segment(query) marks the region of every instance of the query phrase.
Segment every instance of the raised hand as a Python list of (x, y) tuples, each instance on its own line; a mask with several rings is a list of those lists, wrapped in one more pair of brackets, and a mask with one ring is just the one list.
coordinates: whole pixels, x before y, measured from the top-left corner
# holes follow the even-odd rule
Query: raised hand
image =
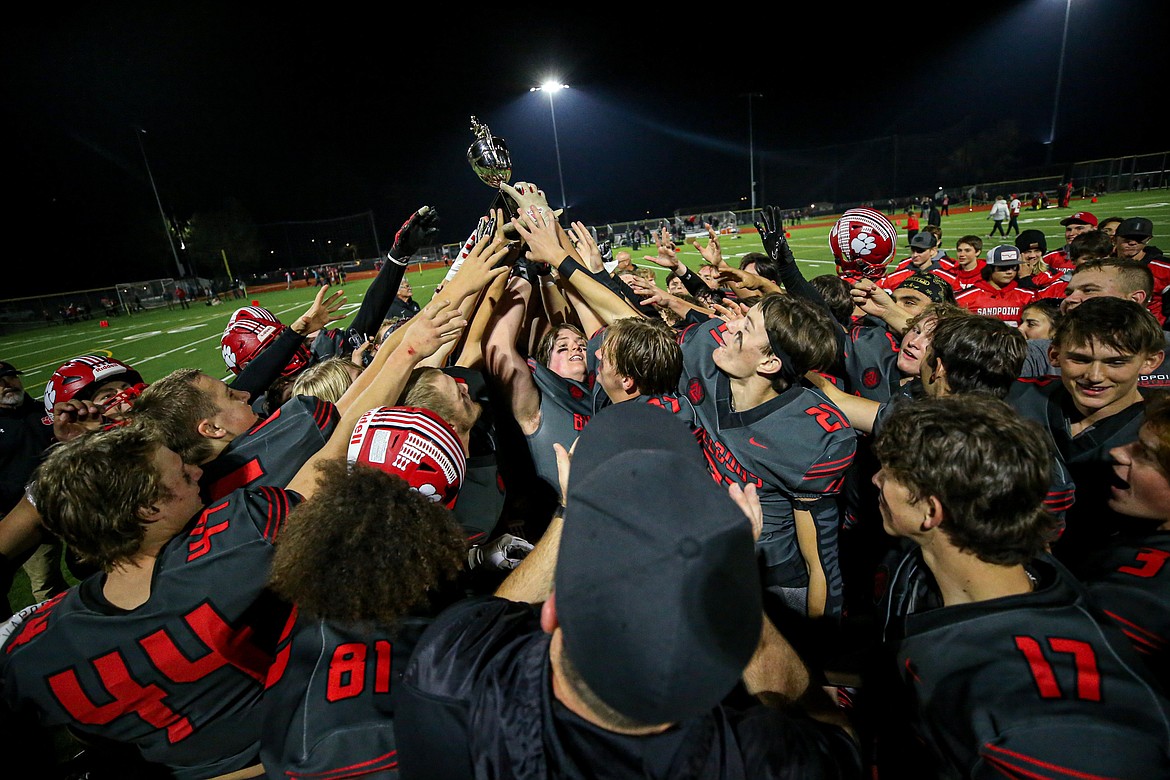
[(795, 262), (793, 254), (789, 245), (783, 225), (783, 217), (781, 212), (776, 206), (765, 206), (762, 210), (762, 222), (756, 222), (755, 226), (761, 238), (765, 252), (772, 260), (781, 265), (787, 265)]
[(850, 293), (854, 305), (866, 313), (884, 319), (891, 313), (896, 313), (897, 305), (890, 294), (871, 280), (863, 279), (852, 285)]
[(677, 248), (667, 229), (663, 228), (660, 236), (658, 232), (653, 233), (657, 252), (657, 256), (644, 256), (644, 259), (675, 272), (678, 276), (684, 274), (679, 272), (682, 265), (677, 258)]
[(550, 263), (556, 269), (567, 254), (561, 242), (559, 226), (553, 213), (545, 209), (531, 214), (525, 214), (513, 219), (512, 223), (521, 238), (528, 246), (526, 256), (530, 261)]
[(708, 238), (706, 246), (701, 245), (698, 239), (693, 239), (691, 243), (701, 255), (705, 263), (720, 269), (726, 265), (723, 260), (720, 247), (718, 235), (714, 229), (710, 224), (704, 224), (708, 232)]
[(601, 250), (587, 227), (581, 221), (571, 222), (569, 233), (574, 246), (578, 253), (585, 262), (587, 268), (592, 272), (598, 272), (604, 270), (603, 257)]
[(423, 360), (432, 355), (445, 345), (457, 341), (468, 321), (462, 316), (457, 306), (449, 298), (431, 302), (410, 319), (398, 348), (407, 350), (412, 359)]
[[(462, 263), (459, 270), (448, 284), (452, 297), (461, 300), (468, 295), (476, 294), (486, 287), (494, 280), (510, 271), (510, 266), (503, 261), (512, 249), (508, 242), (500, 235), (493, 236), (489, 233), (479, 240)], [(491, 219), (498, 224), (503, 222), (503, 212), (497, 209)]]
[(552, 210), (549, 205), (544, 192), (537, 188), (535, 184), (524, 182), (519, 182), (514, 186), (504, 181), (499, 187), (511, 200), (515, 204), (518, 215), (532, 217), (539, 213), (547, 211), (552, 212), (557, 218), (562, 214), (563, 209)]
[(53, 405), (52, 414), (52, 427), (55, 438), (61, 442), (66, 442), (76, 438), (86, 433), (98, 430), (104, 425), (103, 408), (95, 403), (74, 398), (68, 401), (57, 402)]
[(780, 286), (765, 278), (749, 272), (725, 265), (719, 269), (719, 281), (728, 283), (741, 290), (757, 291), (763, 294), (780, 291)]
[(330, 285), (326, 284), (321, 287), (317, 293), (314, 301), (302, 316), (298, 318), (292, 326), (293, 330), (303, 335), (314, 333), (332, 322), (343, 319), (346, 315), (339, 310), (348, 302), (342, 290), (328, 295)]
[(406, 261), (423, 246), (433, 243), (438, 236), (438, 213), (433, 207), (423, 206), (409, 216), (396, 233), (393, 244), (389, 252), (390, 258), (400, 265), (406, 265)]

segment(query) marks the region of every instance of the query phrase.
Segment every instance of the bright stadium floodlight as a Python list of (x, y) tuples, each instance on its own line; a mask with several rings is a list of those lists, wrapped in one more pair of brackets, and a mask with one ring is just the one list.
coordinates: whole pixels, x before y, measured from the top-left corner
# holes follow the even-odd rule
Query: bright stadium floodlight
[(554, 96), (558, 91), (569, 88), (568, 84), (563, 84), (556, 80), (549, 80), (544, 82), (539, 86), (530, 88), (530, 92), (546, 92), (549, 96), (549, 102), (552, 121), (555, 146), (561, 195), (561, 202), (562, 208), (568, 208), (564, 186), (558, 135), (555, 118)]

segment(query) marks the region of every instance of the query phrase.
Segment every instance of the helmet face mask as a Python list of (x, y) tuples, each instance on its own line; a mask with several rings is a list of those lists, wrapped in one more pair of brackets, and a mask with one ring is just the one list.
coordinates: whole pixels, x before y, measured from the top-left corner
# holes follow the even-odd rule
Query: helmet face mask
[(884, 275), (887, 266), (897, 251), (897, 230), (885, 215), (875, 209), (863, 207), (846, 210), (830, 231), (829, 243), (835, 257), (839, 274), (860, 276), (871, 279), (878, 279)]
[(367, 465), (404, 479), (412, 488), (432, 501), (448, 508), (453, 508), (466, 473), (466, 457), (460, 440), (452, 427), (432, 411), (415, 407), (381, 407), (364, 413), (354, 428), (347, 455), (348, 462)]
[(70, 360), (60, 366), (49, 379), (43, 398), (46, 414), (51, 417), (55, 403), (73, 400), (91, 400), (102, 385), (113, 380), (121, 380), (129, 385), (132, 393), (120, 393), (115, 397), (127, 401), (146, 387), (140, 374), (128, 365), (111, 357), (99, 355), (85, 355)]

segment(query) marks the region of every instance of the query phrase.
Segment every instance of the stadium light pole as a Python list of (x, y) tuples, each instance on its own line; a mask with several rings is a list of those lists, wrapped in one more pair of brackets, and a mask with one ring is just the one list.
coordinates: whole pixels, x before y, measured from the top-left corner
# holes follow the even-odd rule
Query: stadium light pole
[(754, 171), (754, 132), (753, 109), (752, 100), (757, 97), (763, 97), (762, 93), (747, 93), (749, 116), (749, 158), (750, 180), (750, 200), (753, 219), (755, 218), (755, 212), (757, 204), (756, 199), (756, 181)]
[(1046, 166), (1051, 164), (1055, 137), (1060, 92), (1061, 90), (1067, 42), (1072, 0), (1066, 0), (1066, 7), (1056, 83), (1054, 94), (1054, 100), (1050, 133), (1047, 144), (1046, 161)]
[(167, 237), (180, 279), (185, 276), (184, 270), (176, 249), (170, 227), (162, 205), (141, 137), (147, 133), (143, 128), (137, 128), (136, 136), (152, 188), (164, 227), (164, 232)]
[(560, 83), (554, 80), (543, 82), (540, 86), (530, 88), (530, 92), (544, 92), (548, 94), (553, 131), (561, 195), (561, 202), (562, 208), (568, 209), (564, 186), (558, 135), (555, 118), (554, 96), (557, 91), (569, 88), (569, 85)]

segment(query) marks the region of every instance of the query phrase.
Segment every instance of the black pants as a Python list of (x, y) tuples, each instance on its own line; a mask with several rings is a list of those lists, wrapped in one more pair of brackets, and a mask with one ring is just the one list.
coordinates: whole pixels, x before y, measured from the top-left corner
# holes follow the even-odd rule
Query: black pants
[(1003, 227), (1003, 220), (993, 220), (993, 227), (989, 235), (990, 236), (994, 235), (997, 233), (1005, 237), (1007, 235)]

